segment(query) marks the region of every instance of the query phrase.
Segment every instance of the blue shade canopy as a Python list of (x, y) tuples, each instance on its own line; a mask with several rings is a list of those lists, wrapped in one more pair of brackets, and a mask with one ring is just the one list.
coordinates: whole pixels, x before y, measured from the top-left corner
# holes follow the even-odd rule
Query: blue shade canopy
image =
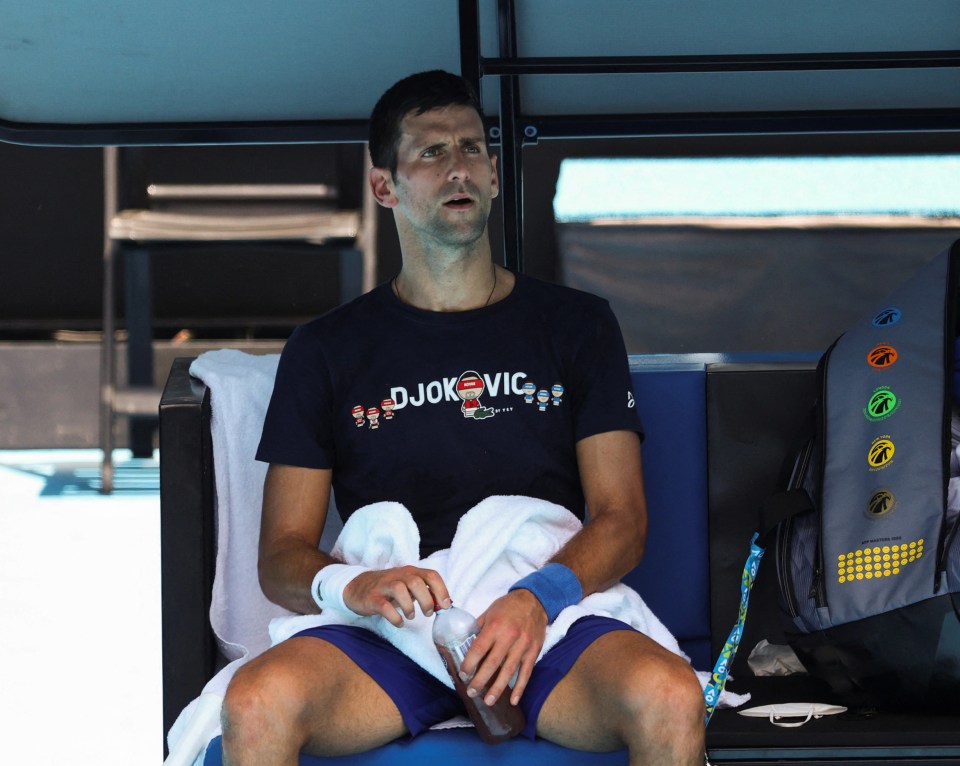
[[(106, 123), (336, 119), (366, 118), (372, 105), (371, 94), (381, 92), (403, 73), (430, 68), (460, 69), (456, 3), (439, 0), (402, 3), (379, 0), (336, 2), (329, 0), (289, 0), (273, 3), (238, 0), (165, 0), (159, 3), (142, 0), (66, 0), (26, 3), (15, 0), (0, 0), (0, 112), (4, 120), (39, 123)], [(418, 24), (411, 23), (411, 10), (417, 12)]]
[[(497, 0), (286, 0), (277, 4), (255, 0), (56, 0), (0, 0), (0, 140), (16, 140), (17, 129), (121, 125), (310, 123), (365, 120), (377, 96), (400, 76), (429, 68), (460, 70), (469, 66), (480, 75), (486, 112), (499, 113), (499, 69), (489, 65), (501, 56)], [(520, 112), (530, 118), (613, 115), (810, 113), (867, 110), (960, 110), (960, 5), (952, 0), (926, 0), (920, 5), (891, 0), (766, 0), (731, 0), (721, 3), (686, 0), (522, 0), (516, 3), (517, 55), (522, 59), (584, 57), (653, 57), (653, 69), (616, 74), (553, 74), (549, 68), (519, 75)], [(795, 57), (785, 70), (769, 61), (751, 71), (727, 67), (727, 57)], [(849, 58), (881, 53), (888, 58), (915, 52), (908, 64), (850, 64)], [(820, 57), (816, 65), (797, 64), (796, 56)]]
[(858, 157), (787, 157), (666, 159), (568, 159), (563, 162), (553, 209), (559, 221), (583, 221), (601, 218), (623, 219), (668, 216), (898, 215), (944, 217), (960, 216), (960, 156), (902, 156)]

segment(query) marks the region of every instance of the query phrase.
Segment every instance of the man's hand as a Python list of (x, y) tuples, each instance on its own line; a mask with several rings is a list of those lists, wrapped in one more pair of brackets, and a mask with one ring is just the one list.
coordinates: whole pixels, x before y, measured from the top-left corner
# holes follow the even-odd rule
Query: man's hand
[(448, 608), (451, 604), (448, 591), (440, 575), (436, 571), (412, 566), (365, 572), (350, 581), (343, 592), (344, 603), (355, 613), (366, 616), (379, 614), (397, 627), (403, 627), (403, 615), (410, 621), (415, 617), (415, 604), (419, 605), (425, 617), (433, 614), (435, 608)]
[(527, 590), (519, 589), (510, 592), (493, 602), (487, 610), (477, 618), (482, 629), (465, 657), (461, 670), (461, 676), (469, 679), (468, 694), (472, 696), (485, 692), (484, 701), (491, 706), (508, 687), (511, 679), (517, 673), (517, 679), (511, 694), (511, 704), (517, 704), (527, 684), (545, 639), (547, 624), (546, 613), (538, 599)]

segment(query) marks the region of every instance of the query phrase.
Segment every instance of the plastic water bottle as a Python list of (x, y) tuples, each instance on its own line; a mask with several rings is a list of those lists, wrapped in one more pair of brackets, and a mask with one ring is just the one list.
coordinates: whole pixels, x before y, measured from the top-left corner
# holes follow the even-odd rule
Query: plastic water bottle
[(461, 680), (459, 675), (461, 664), (480, 629), (476, 620), (468, 611), (455, 607), (436, 611), (432, 632), (433, 640), (450, 675), (456, 690), (465, 705), (466, 709), (482, 740), (490, 744), (495, 744), (519, 734), (525, 724), (525, 718), (521, 709), (509, 702), (509, 688), (501, 695), (493, 706), (488, 706), (483, 699), (486, 693), (486, 688), (477, 696), (472, 698), (467, 695), (467, 684)]

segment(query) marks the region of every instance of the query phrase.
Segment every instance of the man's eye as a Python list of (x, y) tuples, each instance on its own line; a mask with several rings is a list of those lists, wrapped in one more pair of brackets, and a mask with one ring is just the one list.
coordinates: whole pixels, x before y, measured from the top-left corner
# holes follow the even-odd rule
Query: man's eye
[(433, 147), (424, 151), (422, 154), (423, 157), (434, 157), (439, 155), (440, 149)]

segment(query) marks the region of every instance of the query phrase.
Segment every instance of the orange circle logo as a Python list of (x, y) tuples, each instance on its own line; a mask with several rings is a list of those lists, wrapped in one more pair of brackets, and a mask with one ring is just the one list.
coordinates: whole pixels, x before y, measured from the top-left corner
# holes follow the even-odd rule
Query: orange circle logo
[(898, 358), (898, 354), (896, 350), (893, 346), (886, 344), (878, 344), (875, 348), (871, 350), (867, 356), (867, 360), (872, 367), (880, 369), (889, 367), (895, 363)]

